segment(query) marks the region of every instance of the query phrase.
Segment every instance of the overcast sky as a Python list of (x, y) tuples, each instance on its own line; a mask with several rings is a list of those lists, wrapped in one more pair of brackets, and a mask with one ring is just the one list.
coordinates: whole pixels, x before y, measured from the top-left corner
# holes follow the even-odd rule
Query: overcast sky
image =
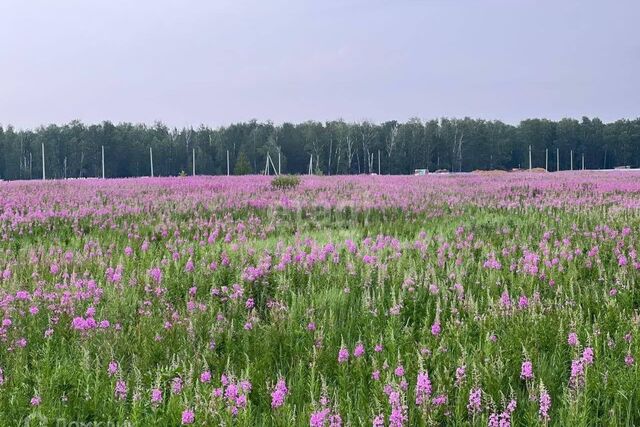
[(159, 119), (172, 126), (207, 124), (217, 126), (250, 119), (299, 122), (311, 119), (376, 120), (472, 116), (515, 123), (530, 116), (551, 118), (597, 116), (606, 121), (640, 116), (640, 1), (550, 0), (439, 0), (337, 1), (213, 0), (1, 0), (0, 9), (0, 122), (22, 128), (77, 119), (91, 123), (107, 120), (151, 123)]

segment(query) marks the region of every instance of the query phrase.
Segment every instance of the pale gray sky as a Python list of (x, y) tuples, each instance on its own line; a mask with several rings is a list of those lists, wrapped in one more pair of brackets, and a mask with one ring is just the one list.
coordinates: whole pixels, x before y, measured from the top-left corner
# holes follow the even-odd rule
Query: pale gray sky
[(216, 126), (250, 119), (299, 122), (310, 119), (374, 120), (471, 116), (515, 123), (526, 117), (600, 116), (604, 121), (640, 117), (640, 1), (548, 0), (333, 1), (209, 0), (0, 0), (0, 122), (22, 128), (77, 119), (92, 123), (104, 120), (153, 123), (157, 119), (174, 126), (206, 124)]

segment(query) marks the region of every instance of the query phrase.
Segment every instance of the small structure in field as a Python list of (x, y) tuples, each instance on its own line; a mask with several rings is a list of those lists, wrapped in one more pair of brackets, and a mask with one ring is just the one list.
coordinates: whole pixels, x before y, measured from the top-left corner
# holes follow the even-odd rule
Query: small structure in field
[(415, 169), (414, 172), (414, 176), (423, 176), (428, 174), (428, 170), (426, 169)]

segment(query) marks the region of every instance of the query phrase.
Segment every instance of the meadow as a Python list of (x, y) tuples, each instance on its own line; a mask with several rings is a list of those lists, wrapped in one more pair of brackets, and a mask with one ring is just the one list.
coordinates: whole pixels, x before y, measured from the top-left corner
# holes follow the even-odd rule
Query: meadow
[(640, 425), (640, 291), (636, 283), (639, 276), (640, 174), (633, 172), (576, 172), (547, 174), (510, 173), (500, 175), (304, 177), (297, 188), (273, 189), (270, 177), (183, 177), (0, 183), (0, 425), (98, 425), (379, 426)]

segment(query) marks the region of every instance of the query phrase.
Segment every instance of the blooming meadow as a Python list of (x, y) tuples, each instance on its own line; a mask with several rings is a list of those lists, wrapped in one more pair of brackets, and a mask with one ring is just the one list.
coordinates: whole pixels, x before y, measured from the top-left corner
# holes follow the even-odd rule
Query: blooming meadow
[(421, 177), (304, 177), (298, 188), (274, 189), (268, 177), (188, 177), (0, 183), (0, 425), (14, 425), (27, 417), (148, 425), (403, 426), (426, 425), (640, 425), (640, 316), (639, 310), (640, 173), (579, 173), (427, 176)]

